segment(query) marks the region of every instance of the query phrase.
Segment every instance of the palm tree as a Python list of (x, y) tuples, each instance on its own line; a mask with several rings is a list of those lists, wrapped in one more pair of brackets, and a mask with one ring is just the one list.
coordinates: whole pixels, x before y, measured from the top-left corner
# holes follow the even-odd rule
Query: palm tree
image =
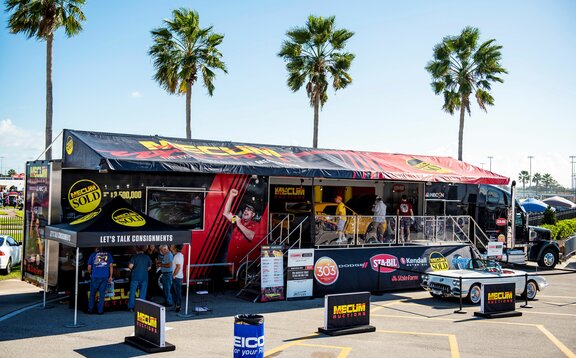
[(550, 187), (552, 186), (555, 181), (551, 175), (552, 174), (546, 173), (545, 174), (541, 176), (543, 177), (541, 179), (542, 183), (545, 187), (546, 188), (546, 192), (548, 192)]
[(493, 82), (503, 82), (499, 75), (508, 72), (500, 65), (502, 46), (496, 44), (494, 38), (479, 44), (480, 34), (478, 28), (466, 27), (459, 36), (449, 36), (444, 38), (442, 42), (435, 46), (433, 52), (433, 60), (427, 64), (426, 69), (432, 76), (432, 88), (436, 95), (443, 94), (444, 98), (443, 110), (453, 115), (456, 109), (460, 111), (460, 118), (458, 140), (458, 160), (462, 160), (464, 124), (465, 112), (471, 115), (471, 106), (470, 96), (474, 95), (479, 107), (486, 112), (486, 105), (494, 105), (494, 99), (490, 93)]
[(310, 104), (314, 109), (313, 147), (318, 148), (319, 109), (327, 102), (328, 76), (332, 78), (332, 85), (335, 91), (346, 87), (353, 81), (348, 71), (355, 56), (351, 53), (343, 51), (347, 41), (355, 34), (345, 29), (334, 29), (335, 17), (333, 16), (326, 18), (310, 15), (305, 26), (294, 28), (286, 32), (288, 39), (284, 41), (278, 56), (283, 58), (286, 62), (286, 68), (288, 72), (287, 85), (294, 93), (305, 85)]
[(519, 173), (519, 177), (518, 178), (521, 183), (522, 181), (524, 195), (526, 195), (526, 191), (525, 189), (526, 183), (530, 181), (530, 174), (525, 170), (524, 170)]
[(222, 54), (218, 48), (223, 41), (224, 35), (213, 32), (213, 27), (200, 28), (199, 14), (193, 10), (181, 8), (172, 11), (173, 19), (163, 21), (166, 27), (161, 27), (150, 31), (154, 42), (149, 51), (149, 55), (153, 57), (155, 71), (154, 78), (163, 88), (171, 94), (186, 94), (186, 138), (191, 139), (191, 104), (192, 88), (201, 74), (204, 86), (212, 97), (214, 90), (214, 80), (216, 75), (213, 70), (218, 69), (227, 74), (226, 64), (222, 61)]
[(539, 184), (542, 180), (542, 175), (539, 173), (535, 173), (532, 177), (532, 184), (533, 182), (536, 186), (536, 192), (538, 195)]
[(85, 21), (85, 17), (80, 7), (85, 4), (85, 0), (6, 0), (6, 11), (11, 13), (8, 24), (11, 33), (23, 33), (29, 38), (35, 37), (37, 39), (46, 41), (46, 112), (45, 135), (45, 147), (46, 151), (45, 158), (49, 161), (52, 157), (51, 147), (52, 141), (53, 109), (52, 57), (53, 43), (55, 31), (61, 27), (63, 27), (67, 36), (70, 37), (77, 34), (82, 30), (81, 21)]

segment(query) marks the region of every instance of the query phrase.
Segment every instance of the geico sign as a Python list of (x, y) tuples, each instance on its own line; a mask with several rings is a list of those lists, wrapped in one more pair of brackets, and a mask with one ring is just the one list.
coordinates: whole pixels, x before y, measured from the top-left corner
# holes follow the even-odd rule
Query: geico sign
[(248, 348), (250, 349), (262, 347), (264, 346), (264, 336), (256, 337), (244, 337), (234, 336), (234, 347), (239, 348)]

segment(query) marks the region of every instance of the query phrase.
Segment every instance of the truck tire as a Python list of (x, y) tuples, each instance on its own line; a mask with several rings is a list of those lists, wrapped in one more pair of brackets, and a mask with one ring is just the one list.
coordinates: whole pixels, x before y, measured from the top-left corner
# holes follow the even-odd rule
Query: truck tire
[(538, 260), (538, 265), (543, 268), (552, 269), (555, 267), (558, 262), (558, 253), (553, 248), (549, 247), (543, 250)]

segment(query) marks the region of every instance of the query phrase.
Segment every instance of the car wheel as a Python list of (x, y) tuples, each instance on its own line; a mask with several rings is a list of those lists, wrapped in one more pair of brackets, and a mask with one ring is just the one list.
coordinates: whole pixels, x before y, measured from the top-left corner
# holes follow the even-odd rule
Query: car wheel
[(479, 304), (481, 300), (481, 285), (477, 283), (476, 283), (471, 286), (471, 287), (468, 294), (467, 299), (470, 303), (475, 304)]
[(558, 255), (555, 251), (555, 250), (549, 247), (543, 251), (543, 252), (539, 260), (538, 261), (538, 265), (543, 268), (553, 269), (556, 265), (558, 262)]
[(522, 296), (525, 298), (527, 298), (529, 300), (534, 300), (536, 296), (538, 291), (538, 287), (535, 281), (531, 280), (527, 283), (526, 289)]

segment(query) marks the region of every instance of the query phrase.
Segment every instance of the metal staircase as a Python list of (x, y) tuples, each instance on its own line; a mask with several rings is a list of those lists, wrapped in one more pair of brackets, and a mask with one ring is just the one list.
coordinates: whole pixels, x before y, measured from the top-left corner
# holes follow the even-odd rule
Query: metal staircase
[[(238, 271), (243, 272), (243, 277), (239, 277), (239, 281), (243, 286), (236, 295), (237, 297), (255, 302), (259, 300), (261, 294), (260, 279), (261, 275), (260, 268), (261, 265), (260, 256), (256, 257), (253, 261), (249, 261), (255, 250), (259, 250), (261, 246), (266, 242), (267, 245), (278, 245), (283, 246), (284, 253), (291, 249), (301, 247), (303, 226), (309, 219), (308, 217), (304, 218), (294, 229), (288, 231), (287, 236), (280, 235), (272, 241), (268, 241), (272, 233), (289, 217), (286, 217), (270, 231), (268, 235), (259, 242), (243, 259), (242, 268)], [(286, 274), (286, 265), (284, 265), (284, 274)]]

